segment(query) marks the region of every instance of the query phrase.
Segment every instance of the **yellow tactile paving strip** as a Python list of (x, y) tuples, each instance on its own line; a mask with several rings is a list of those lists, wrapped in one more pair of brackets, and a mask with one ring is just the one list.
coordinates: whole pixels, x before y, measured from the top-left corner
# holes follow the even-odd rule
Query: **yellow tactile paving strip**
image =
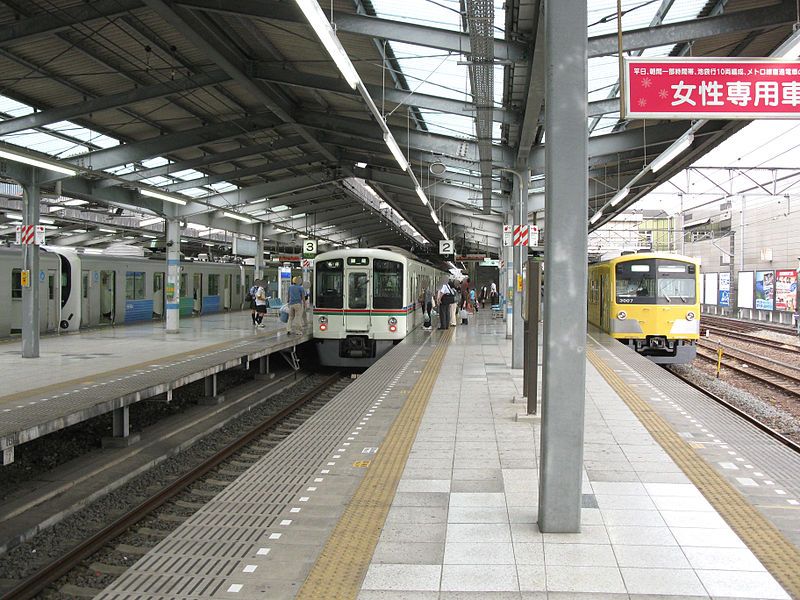
[(793, 598), (800, 598), (800, 551), (792, 544), (733, 487), (697, 454), (649, 404), (643, 400), (592, 350), (588, 349), (587, 356), (594, 366), (634, 413), (654, 438), (664, 449), (698, 489), (773, 576)]
[(394, 422), (347, 508), (340, 519), (296, 598), (300, 600), (317, 600), (321, 598), (356, 599), (392, 502), (420, 423), (436, 380), (452, 334), (451, 328), (443, 334), (403, 407)]

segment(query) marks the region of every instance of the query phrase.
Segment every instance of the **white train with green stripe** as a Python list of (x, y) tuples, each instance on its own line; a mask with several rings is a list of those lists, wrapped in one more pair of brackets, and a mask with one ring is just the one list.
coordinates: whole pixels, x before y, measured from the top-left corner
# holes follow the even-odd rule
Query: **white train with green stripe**
[(392, 245), (366, 249), (342, 249), (319, 254), (314, 260), (313, 299), (313, 336), (321, 365), (347, 367), (368, 367), (416, 328), (422, 326), (424, 319), (423, 308), (419, 300), (426, 287), (435, 293), (439, 282), (449, 274), (416, 259), (411, 253)]

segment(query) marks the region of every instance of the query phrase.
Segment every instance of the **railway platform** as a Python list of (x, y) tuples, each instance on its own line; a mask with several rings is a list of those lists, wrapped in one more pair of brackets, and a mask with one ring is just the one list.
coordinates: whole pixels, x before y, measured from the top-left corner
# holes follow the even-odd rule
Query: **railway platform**
[(510, 369), (510, 345), (503, 326), (484, 311), (470, 325), (443, 333), (416, 331), (235, 482), (171, 534), (99, 596), (104, 599), (161, 598), (358, 598), (362, 600), (488, 598), (730, 598), (779, 599), (798, 597), (798, 517), (800, 458), (772, 439), (730, 415), (669, 374), (600, 333), (590, 332), (581, 533), (574, 534), (541, 533), (537, 527), (539, 428), (537, 420), (516, 419), (523, 406), (510, 401), (521, 389), (521, 373)]
[(254, 362), (263, 370), (267, 368), (267, 357), (272, 353), (288, 351), (310, 339), (309, 329), (301, 335), (286, 336), (286, 326), (276, 318), (267, 318), (263, 329), (254, 329), (248, 311), (217, 314), (182, 320), (179, 334), (167, 334), (161, 322), (88, 330), (72, 334), (42, 338), (40, 357), (35, 359), (21, 358), (18, 341), (0, 345), (0, 378), (4, 382), (0, 398), (0, 446), (6, 463), (13, 461), (15, 446), (113, 410), (115, 419), (115, 433), (122, 444), (128, 443), (127, 419), (124, 412), (130, 404), (161, 395), (168, 399), (174, 389), (201, 379), (205, 379), (207, 396), (216, 398), (216, 374), (229, 368)]

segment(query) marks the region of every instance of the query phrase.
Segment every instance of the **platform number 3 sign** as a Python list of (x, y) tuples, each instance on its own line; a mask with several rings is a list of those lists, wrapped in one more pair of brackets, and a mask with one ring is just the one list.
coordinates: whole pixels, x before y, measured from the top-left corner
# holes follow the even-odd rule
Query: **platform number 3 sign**
[(317, 240), (305, 240), (303, 243), (303, 255), (315, 255), (317, 252)]
[(454, 255), (454, 244), (453, 240), (439, 240), (439, 253), (442, 255)]

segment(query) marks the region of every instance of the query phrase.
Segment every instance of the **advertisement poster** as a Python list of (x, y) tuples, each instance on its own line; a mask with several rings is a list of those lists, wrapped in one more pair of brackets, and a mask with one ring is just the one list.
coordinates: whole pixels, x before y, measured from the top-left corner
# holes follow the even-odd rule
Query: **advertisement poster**
[(756, 309), (763, 310), (773, 310), (774, 306), (774, 271), (756, 271), (756, 283), (755, 287)]
[(719, 306), (724, 307), (730, 307), (730, 273), (723, 272), (719, 274)]
[(793, 270), (776, 270), (775, 291), (775, 310), (784, 311), (794, 312), (796, 307), (797, 279), (797, 271)]

